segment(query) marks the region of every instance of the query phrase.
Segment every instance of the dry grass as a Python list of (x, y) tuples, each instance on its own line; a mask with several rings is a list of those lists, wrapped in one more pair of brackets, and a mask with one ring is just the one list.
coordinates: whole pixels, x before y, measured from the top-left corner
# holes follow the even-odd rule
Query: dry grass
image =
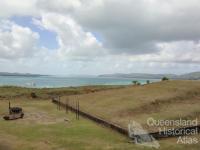
[[(3, 115), (7, 112), (7, 108), (8, 102), (7, 100), (0, 101), (0, 150), (69, 150), (92, 149), (96, 150), (103, 149), (116, 149), (120, 149), (124, 147), (128, 149), (133, 149), (134, 145), (128, 143), (128, 139), (110, 130), (97, 125), (90, 121), (80, 118), (80, 120), (76, 120), (74, 114), (70, 113), (66, 114), (63, 110), (59, 111), (55, 108), (57, 107), (49, 101), (38, 101), (34, 100), (30, 101), (27, 99), (18, 100), (18, 99), (12, 100), (12, 106), (19, 106), (23, 107), (25, 114), (25, 118), (11, 121), (6, 121), (2, 119)], [(65, 119), (70, 120), (65, 122)]]
[(200, 107), (199, 109), (200, 101), (200, 81), (166, 81), (162, 82), (154, 83), (148, 85), (142, 86), (131, 86), (121, 89), (116, 89), (87, 94), (65, 97), (67, 96), (62, 97), (63, 102), (69, 97), (71, 105), (74, 105), (74, 100), (80, 99), (80, 108), (85, 111), (100, 117), (118, 124), (126, 128), (128, 123), (132, 120), (136, 121), (140, 123), (150, 131), (155, 131), (156, 129), (147, 127), (146, 122), (147, 118), (152, 117), (156, 119), (170, 119), (185, 118), (189, 119), (200, 118)]
[[(145, 147), (128, 143), (129, 139), (128, 139), (113, 131), (98, 125), (88, 120), (81, 118), (79, 121), (75, 120), (75, 115), (71, 113), (67, 114), (63, 111), (58, 111), (55, 105), (49, 101), (41, 99), (32, 99), (26, 96), (16, 96), (16, 94), (23, 93), (25, 89), (18, 89), (13, 91), (13, 88), (6, 88), (5, 94), (0, 87), (0, 95), (8, 95), (12, 93), (14, 97), (11, 104), (17, 106), (22, 106), (25, 112), (25, 118), (21, 120), (9, 121), (0, 120), (0, 150), (78, 150), (82, 149), (86, 150), (131, 150), (135, 149), (142, 150), (152, 150), (152, 148)], [(145, 121), (149, 116), (162, 119), (170, 118), (175, 119), (179, 117), (192, 118), (199, 117), (200, 113), (199, 104), (200, 97), (199, 99), (200, 86), (198, 81), (170, 81), (141, 86), (135, 86), (118, 89), (113, 89), (101, 91), (90, 92), (86, 94), (81, 93), (82, 95), (69, 96), (71, 105), (76, 99), (80, 99), (81, 109), (117, 123), (125, 127), (126, 127), (129, 120), (135, 120), (145, 125)], [(194, 150), (199, 150), (200, 144), (200, 135), (195, 135), (198, 140), (198, 144), (176, 144), (178, 138), (173, 138), (159, 141), (160, 145), (161, 145), (160, 150), (185, 150), (189, 149)], [(0, 100), (0, 114), (1, 118), (7, 111), (8, 102), (6, 97)], [(67, 97), (63, 95), (68, 95), (65, 88), (62, 98), (63, 102)], [(66, 117), (70, 122), (63, 121)], [(30, 94), (31, 89), (25, 94)], [(46, 92), (53, 92), (53, 88), (52, 90)], [(59, 90), (55, 92), (59, 94)], [(45, 94), (40, 91), (42, 95)]]
[(58, 96), (74, 95), (90, 93), (98, 92), (99, 91), (112, 89), (121, 88), (125, 86), (111, 85), (97, 85), (95, 86), (88, 86), (72, 87), (54, 88), (29, 88), (10, 86), (0, 86), (0, 100), (6, 99), (19, 98), (31, 98), (31, 93), (35, 93), (37, 97), (37, 99), (48, 99), (53, 96), (60, 95)]

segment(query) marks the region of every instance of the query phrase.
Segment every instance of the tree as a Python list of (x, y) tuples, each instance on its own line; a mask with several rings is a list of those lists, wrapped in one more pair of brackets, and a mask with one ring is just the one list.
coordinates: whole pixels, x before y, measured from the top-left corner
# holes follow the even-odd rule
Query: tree
[(135, 80), (131, 82), (134, 83), (132, 84), (137, 85), (138, 81)]
[(151, 82), (148, 80), (147, 79), (146, 84), (149, 84)]
[(164, 77), (163, 76), (162, 81), (166, 81), (170, 79), (166, 77)]

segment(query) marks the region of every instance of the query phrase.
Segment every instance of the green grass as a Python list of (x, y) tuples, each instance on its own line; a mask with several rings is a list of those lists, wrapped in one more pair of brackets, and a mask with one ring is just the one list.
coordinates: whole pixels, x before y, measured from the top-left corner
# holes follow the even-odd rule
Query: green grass
[[(129, 144), (129, 139), (111, 130), (98, 125), (97, 124), (83, 118), (80, 118), (80, 120), (76, 120), (74, 114), (70, 113), (66, 114), (64, 110), (60, 111), (56, 109), (56, 106), (49, 101), (41, 101), (17, 100), (12, 102), (12, 105), (17, 105), (23, 107), (26, 116), (30, 113), (35, 113), (46, 112), (48, 116), (43, 116), (42, 120), (30, 120), (26, 117), (23, 119), (12, 121), (4, 121), (2, 118), (0, 121), (0, 150), (63, 150), (80, 150), (84, 149), (89, 150), (132, 150), (136, 149), (141, 150), (151, 150), (151, 148), (148, 148), (130, 143)], [(200, 144), (194, 145), (179, 145), (175, 144), (177, 139), (161, 140), (160, 142), (161, 146), (160, 150), (181, 150), (192, 149), (196, 150), (199, 149)], [(0, 112), (1, 116), (6, 113), (6, 109), (8, 101), (0, 101)], [(61, 118), (61, 121), (55, 122), (50, 124), (46, 123), (49, 118)], [(68, 122), (62, 121), (67, 117), (70, 121)], [(197, 137), (200, 139), (200, 136)]]
[[(34, 120), (30, 122), (26, 118), (14, 121), (4, 121), (2, 118), (0, 121), (0, 147), (6, 147), (12, 149), (20, 150), (37, 149), (46, 149), (44, 150), (53, 149), (89, 149), (108, 149), (105, 147), (109, 147), (112, 149), (118, 149), (122, 146), (130, 147), (134, 145), (128, 144), (128, 139), (108, 129), (103, 128), (97, 125), (90, 121), (80, 118), (80, 120), (75, 120), (75, 115), (70, 113), (66, 114), (63, 110), (59, 111), (55, 108), (57, 107), (49, 101), (21, 101), (13, 101), (11, 105), (17, 105), (23, 107), (25, 111), (25, 115), (31, 113), (47, 112), (48, 116), (43, 116), (45, 117), (40, 120), (41, 124)], [(49, 117), (56, 118), (61, 118), (62, 121), (57, 122), (50, 124), (44, 122), (49, 121), (44, 118), (46, 117), (49, 118)], [(6, 111), (7, 101), (1, 101), (1, 106), (0, 113), (3, 115)], [(64, 118), (68, 118), (70, 121), (68, 122), (64, 121)]]

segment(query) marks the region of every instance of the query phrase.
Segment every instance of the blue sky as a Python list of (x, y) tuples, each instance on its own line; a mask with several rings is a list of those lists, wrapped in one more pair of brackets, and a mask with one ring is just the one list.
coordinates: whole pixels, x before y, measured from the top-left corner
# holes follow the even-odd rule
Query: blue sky
[(58, 48), (58, 44), (56, 40), (56, 33), (45, 29), (43, 28), (41, 28), (35, 25), (34, 24), (32, 20), (32, 16), (12, 16), (11, 19), (13, 21), (17, 24), (21, 26), (31, 28), (32, 31), (36, 32), (40, 35), (40, 39), (38, 43), (38, 46), (41, 47), (42, 47), (42, 46), (47, 48), (51, 50), (52, 49), (56, 49)]
[[(57, 33), (49, 30), (44, 29), (46, 28), (42, 28), (38, 26), (33, 23), (33, 17), (31, 16), (13, 16), (9, 19), (12, 21), (21, 26), (30, 28), (32, 31), (36, 32), (40, 35), (40, 39), (38, 45), (40, 47), (45, 47), (49, 49), (50, 50), (56, 49), (59, 48), (58, 43), (56, 39), (57, 34), (55, 34)], [(103, 42), (103, 39), (101, 35), (97, 32), (91, 32), (94, 36), (99, 42)]]

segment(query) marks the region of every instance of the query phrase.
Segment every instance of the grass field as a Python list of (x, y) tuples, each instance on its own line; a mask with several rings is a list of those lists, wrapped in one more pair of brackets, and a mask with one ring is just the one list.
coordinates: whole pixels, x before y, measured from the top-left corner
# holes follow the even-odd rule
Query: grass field
[(197, 118), (200, 119), (200, 81), (164, 81), (142, 86), (129, 86), (125, 88), (121, 89), (116, 89), (87, 94), (73, 96), (66, 96), (62, 97), (63, 102), (68, 98), (73, 106), (74, 104), (74, 100), (80, 100), (80, 109), (112, 122), (118, 124), (123, 127), (127, 128), (128, 123), (133, 120), (141, 123), (144, 127), (150, 131), (156, 131), (158, 128), (149, 128), (146, 124), (147, 119), (150, 117), (157, 119), (176, 119), (180, 118), (185, 119), (193, 119)]
[[(128, 139), (110, 130), (101, 127), (89, 121), (84, 119), (76, 120), (74, 115), (70, 113), (68, 115), (63, 111), (57, 111), (56, 106), (49, 101), (26, 101), (18, 100), (16, 101), (12, 101), (12, 105), (16, 105), (20, 106), (24, 108), (25, 115), (24, 119), (21, 119), (13, 121), (4, 121), (2, 118), (0, 121), (0, 150), (10, 150), (8, 149), (16, 150), (29, 150), (36, 149), (40, 150), (59, 149), (68, 149), (72, 150), (81, 149), (119, 149), (123, 147), (133, 147), (133, 145), (128, 144)], [(7, 109), (8, 101), (1, 101), (0, 110), (1, 117), (7, 112), (6, 107)], [(65, 119), (70, 120), (65, 122)]]
[[(155, 83), (143, 86), (138, 86), (116, 87), (119, 89), (113, 89), (101, 87), (101, 91), (93, 91), (88, 87), (80, 92), (77, 88), (77, 94), (74, 96), (69, 93), (69, 89), (47, 89), (31, 89), (12, 87), (4, 87), (0, 88), (0, 94), (1, 98), (0, 103), (0, 150), (136, 150), (153, 150), (150, 148), (130, 143), (130, 139), (119, 134), (111, 130), (101, 126), (89, 120), (82, 118), (79, 120), (75, 120), (75, 115), (71, 113), (66, 114), (64, 110), (58, 110), (54, 104), (53, 105), (48, 97), (53, 93), (57, 93), (59, 96), (59, 90), (61, 90), (62, 100), (69, 98), (72, 106), (74, 102), (73, 100), (79, 99), (81, 108), (86, 111), (117, 123), (125, 127), (129, 120), (135, 120), (145, 125), (145, 120), (148, 116), (152, 116), (156, 118), (169, 118), (188, 117), (190, 118), (199, 117), (199, 98), (200, 86), (198, 81), (170, 81), (166, 82)], [(159, 141), (160, 145), (160, 150), (199, 150), (200, 146), (200, 135), (195, 135), (199, 142), (196, 144), (176, 144), (178, 138), (172, 138)], [(8, 113), (8, 99), (11, 100), (12, 106), (19, 106), (23, 107), (25, 114), (25, 118), (13, 121), (4, 121), (1, 117)], [(35, 99), (30, 98), (30, 93), (34, 91), (39, 97)], [(9, 92), (13, 96), (9, 99)]]
[(57, 95), (59, 96), (74, 95), (82, 94), (91, 93), (97, 92), (103, 90), (107, 90), (121, 88), (125, 87), (126, 86), (110, 85), (98, 85), (94, 86), (88, 86), (72, 87), (54, 88), (29, 88), (10, 86), (6, 86), (0, 87), (0, 100), (2, 99), (21, 98), (25, 98), (23, 97), (30, 98), (31, 91), (32, 92), (34, 92), (40, 100), (41, 99), (48, 99), (52, 96), (56, 96)]
[[(143, 150), (150, 150), (153, 148), (147, 148), (129, 143), (129, 139), (113, 131), (98, 125), (88, 120), (81, 118), (78, 120), (75, 119), (75, 115), (70, 113), (66, 114), (64, 110), (59, 111), (55, 108), (57, 107), (49, 101), (25, 100), (18, 100), (12, 101), (12, 105), (24, 107), (25, 115), (24, 119), (21, 119), (13, 121), (5, 121), (2, 119), (0, 119), (0, 150), (80, 150), (84, 149), (95, 150), (132, 150), (136, 149)], [(191, 148), (195, 150), (199, 149), (199, 145), (184, 145), (180, 144), (175, 146), (176, 138), (165, 140), (159, 141), (162, 150), (178, 150), (187, 149)], [(8, 101), (4, 100), (5, 101), (0, 101), (0, 115), (2, 116), (6, 113), (7, 109)], [(65, 119), (70, 120), (65, 122)], [(200, 136), (197, 137), (200, 139)]]

